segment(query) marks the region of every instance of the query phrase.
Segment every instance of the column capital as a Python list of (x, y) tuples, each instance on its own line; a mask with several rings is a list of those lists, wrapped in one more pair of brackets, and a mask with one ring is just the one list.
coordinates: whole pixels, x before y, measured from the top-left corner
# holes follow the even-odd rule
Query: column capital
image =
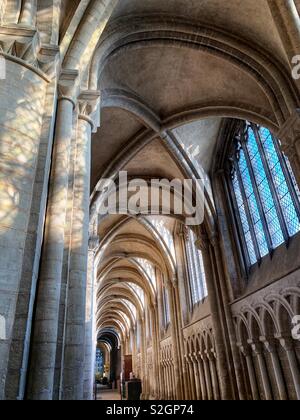
[(171, 281), (171, 286), (172, 284), (173, 288), (177, 288), (178, 286), (178, 278), (176, 273), (174, 274), (173, 275)]
[(282, 144), (282, 148), (285, 153), (289, 159), (293, 159), (296, 154), (296, 145), (300, 140), (300, 110), (298, 107), (286, 121), (280, 129), (278, 133), (278, 137)]
[(210, 243), (209, 239), (207, 235), (201, 235), (201, 237), (197, 238), (196, 242), (195, 243), (196, 248), (201, 251), (208, 251), (209, 249)]
[(249, 341), (248, 339), (248, 344), (249, 344), (254, 354), (257, 356), (263, 353), (261, 352), (263, 351), (261, 342), (257, 341), (254, 341), (250, 339)]
[(79, 114), (78, 118), (82, 120), (87, 121), (91, 126), (94, 132), (100, 125), (100, 108), (99, 110), (101, 93), (98, 91), (85, 90), (80, 92), (78, 99), (78, 110)]
[(244, 357), (249, 357), (250, 355), (250, 350), (249, 346), (246, 345), (246, 346), (242, 343), (237, 343), (237, 346)]
[(214, 247), (219, 246), (220, 240), (220, 238), (217, 232), (213, 232), (208, 235), (204, 233), (205, 234), (200, 234), (202, 235), (196, 239), (195, 245), (199, 250), (204, 251), (208, 251), (210, 246)]
[(89, 239), (89, 249), (90, 251), (94, 251), (95, 252), (98, 247), (100, 243), (100, 239), (99, 236), (91, 236)]
[(46, 73), (49, 78), (52, 79), (57, 76), (57, 71), (59, 64), (60, 54), (60, 50), (58, 46), (54, 45), (47, 44), (43, 44), (40, 49), (39, 51), (39, 55), (38, 55), (40, 67), (43, 72)]
[(292, 351), (294, 347), (293, 346), (293, 341), (291, 337), (290, 336), (286, 336), (281, 334), (276, 334), (275, 339), (276, 337), (279, 341), (281, 345), (284, 349), (284, 350), (288, 352), (288, 351)]
[(79, 73), (77, 70), (65, 69), (61, 71), (60, 77), (58, 83), (58, 88), (59, 100), (66, 100), (70, 101), (73, 105), (75, 110), (76, 104), (76, 103), (79, 91)]
[(275, 338), (271, 339), (273, 338), (270, 339), (264, 336), (261, 336), (260, 339), (261, 343), (263, 344), (265, 348), (270, 354), (275, 353), (276, 349), (275, 344)]

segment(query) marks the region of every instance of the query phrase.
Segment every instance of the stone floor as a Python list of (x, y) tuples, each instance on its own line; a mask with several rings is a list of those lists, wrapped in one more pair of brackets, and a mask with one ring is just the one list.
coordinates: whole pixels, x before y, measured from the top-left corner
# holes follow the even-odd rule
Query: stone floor
[(109, 390), (105, 389), (103, 389), (98, 392), (97, 400), (112, 401), (120, 401), (121, 399), (120, 395), (118, 391)]

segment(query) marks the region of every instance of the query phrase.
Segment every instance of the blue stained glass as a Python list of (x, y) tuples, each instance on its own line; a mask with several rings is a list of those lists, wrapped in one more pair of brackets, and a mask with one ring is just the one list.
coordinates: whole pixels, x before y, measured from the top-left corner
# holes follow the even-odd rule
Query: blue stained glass
[(286, 163), (291, 176), (292, 180), (296, 193), (298, 197), (299, 203), (300, 201), (300, 190), (298, 185), (293, 171), (290, 163), (289, 159), (285, 156)]
[[(279, 215), (283, 215), (288, 231), (289, 236), (293, 236), (300, 231), (300, 223), (299, 214), (295, 205), (289, 183), (286, 177), (286, 167), (283, 168), (279, 153), (274, 138), (268, 129), (258, 127), (259, 136), (256, 136), (253, 127), (249, 123), (248, 128), (248, 138), (246, 139), (247, 157), (242, 147), (236, 159), (238, 166), (238, 171), (242, 180), (241, 185), (237, 172), (233, 178), (232, 183), (237, 205), (244, 234), (251, 265), (255, 264), (257, 260), (251, 229), (253, 229), (261, 257), (266, 256), (269, 252), (265, 229), (262, 219), (261, 211), (263, 211), (270, 236), (273, 249), (279, 247), (285, 240)], [(300, 201), (300, 190), (298, 185), (288, 158), (284, 156), (286, 163), (298, 200)], [(250, 219), (246, 209), (246, 204), (243, 200), (244, 196), (244, 192), (250, 213)], [(271, 174), (271, 179), (268, 177), (267, 172)], [(251, 164), (251, 168), (247, 165)], [(266, 164), (268, 168), (266, 171)]]
[[(249, 207), (253, 225), (254, 225), (255, 234), (257, 239), (258, 244), (261, 257), (268, 255), (269, 251), (265, 234), (258, 207), (257, 199), (254, 190), (248, 166), (247, 165), (245, 169), (241, 175), (244, 188), (248, 202)], [(243, 165), (246, 160), (245, 156), (244, 151), (241, 151), (239, 164)]]
[[(270, 186), (259, 149), (255, 135), (252, 129), (249, 129), (249, 138), (247, 144), (247, 148), (249, 152), (250, 156), (255, 156), (251, 161), (252, 166), (258, 189), (260, 197), (267, 223), (273, 247), (276, 248), (281, 245), (284, 241), (284, 237), (282, 233), (280, 222), (276, 209), (275, 203), (272, 194)], [(278, 156), (277, 159), (278, 162)]]
[(206, 275), (203, 260), (202, 252), (197, 249), (195, 245), (196, 237), (192, 230), (189, 230), (188, 239), (186, 245), (187, 257), (188, 261), (188, 265), (190, 280), (190, 288), (192, 300), (192, 304), (195, 305), (202, 301), (202, 300), (208, 296), (207, 286), (206, 281)]
[[(270, 132), (266, 129), (261, 129), (260, 132), (263, 146), (267, 161), (270, 168), (274, 184), (287, 227), (289, 235), (292, 236), (299, 232), (300, 228), (300, 223), (294, 203), (288, 185), (274, 142), (273, 138)], [(290, 166), (287, 167), (291, 170)]]
[(233, 182), (233, 186), (239, 210), (242, 226), (244, 233), (246, 241), (247, 248), (251, 265), (254, 265), (257, 261), (255, 250), (253, 242), (247, 217), (245, 207), (243, 200), (242, 195), (240, 188), (239, 183), (236, 172), (234, 178)]

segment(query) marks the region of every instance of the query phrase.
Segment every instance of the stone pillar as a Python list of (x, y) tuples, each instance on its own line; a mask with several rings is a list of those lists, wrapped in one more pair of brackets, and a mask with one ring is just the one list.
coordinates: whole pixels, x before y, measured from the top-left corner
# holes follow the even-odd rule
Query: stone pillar
[(231, 399), (229, 375), (227, 363), (226, 352), (222, 327), (222, 316), (220, 313), (222, 303), (218, 294), (218, 288), (217, 288), (215, 275), (212, 268), (212, 263), (211, 254), (212, 248), (207, 238), (203, 237), (196, 242), (196, 246), (200, 249), (202, 253), (207, 282), (208, 296), (210, 304), (213, 327), (216, 345), (218, 373), (220, 379), (221, 395), (223, 400)]
[(173, 353), (175, 373), (175, 382), (174, 386), (176, 397), (179, 400), (183, 398), (182, 382), (181, 377), (182, 379), (182, 373), (180, 368), (179, 361), (180, 354), (178, 354), (179, 348), (178, 342), (178, 338), (177, 320), (176, 318), (177, 312), (175, 304), (175, 300), (173, 292), (173, 285), (168, 281), (167, 288), (169, 297), (170, 307), (171, 327), (171, 331), (173, 347)]
[(200, 382), (198, 365), (196, 355), (196, 353), (193, 353), (191, 357), (191, 358), (193, 365), (194, 374), (196, 389), (196, 394), (197, 400), (201, 400), (201, 393)]
[(271, 386), (267, 371), (266, 365), (261, 344), (262, 343), (256, 343), (249, 339), (249, 343), (252, 349), (254, 356), (257, 357), (259, 368), (264, 390), (264, 392), (266, 400), (273, 400), (273, 398)]
[(3, 25), (4, 21), (4, 18), (7, 4), (7, 0), (2, 0), (0, 4), (0, 25)]
[(211, 377), (210, 373), (209, 358), (208, 360), (207, 350), (205, 350), (201, 355), (203, 362), (204, 366), (204, 370), (206, 385), (208, 397), (208, 400), (213, 400), (213, 393)]
[(160, 372), (159, 365), (159, 358), (154, 356), (159, 354), (159, 344), (157, 326), (157, 321), (156, 317), (157, 311), (157, 306), (151, 306), (150, 309), (150, 315), (152, 328), (152, 332), (153, 336), (152, 339), (153, 344), (153, 348), (152, 353), (153, 351), (153, 356), (154, 384), (154, 391), (155, 397), (158, 397), (159, 393)]
[(56, 67), (58, 60), (58, 47), (43, 46), (43, 59), (52, 65), (47, 67), (51, 76), (51, 81), (47, 86), (45, 103), (36, 172), (34, 183), (29, 222), (30, 229), (27, 233), (23, 257), (24, 262), (21, 275), (18, 298), (16, 308), (13, 332), (13, 337), (11, 342), (6, 386), (5, 399), (14, 399), (23, 400), (25, 392), (27, 377), (27, 372), (30, 348), (33, 315), (37, 281), (39, 274), (39, 267), (44, 231), (44, 222), (47, 200), (49, 177), (53, 144), (53, 136), (57, 102), (56, 97), (57, 88)]
[(199, 376), (200, 380), (201, 388), (201, 392), (202, 400), (207, 400), (207, 393), (205, 380), (205, 376), (203, 368), (203, 362), (201, 358), (199, 351), (196, 355), (196, 356), (198, 363)]
[(242, 344), (238, 344), (238, 348), (239, 347), (242, 354), (245, 358), (250, 382), (251, 389), (253, 400), (260, 400), (259, 393), (257, 385), (256, 376), (254, 368), (253, 363), (251, 352), (248, 346), (243, 346)]
[[(143, 317), (137, 322), (140, 322), (140, 332), (141, 336), (140, 339), (140, 343), (141, 367), (140, 365), (141, 373), (141, 377), (142, 381), (146, 383), (147, 378), (146, 365), (147, 356), (146, 345), (145, 322), (145, 318)], [(143, 391), (142, 399), (145, 399), (144, 388)]]
[(37, 9), (37, 0), (24, 0), (22, 6), (22, 10), (20, 20), (20, 25), (31, 26), (31, 27), (35, 26), (35, 21)]
[(217, 371), (216, 366), (216, 355), (214, 351), (215, 350), (211, 350), (206, 354), (208, 355), (211, 373), (212, 382), (214, 398), (216, 401), (220, 400), (220, 395), (218, 379)]
[(271, 12), (276, 26), (283, 45), (285, 49), (290, 65), (292, 65), (292, 60), (293, 56), (300, 54), (300, 20), (298, 12), (295, 4), (295, 0), (268, 0), (269, 6)]
[(97, 107), (97, 103), (100, 95), (99, 92), (83, 92), (79, 97), (79, 111), (76, 141), (76, 152), (74, 172), (74, 180), (71, 239), (70, 260), (68, 283), (67, 302), (65, 333), (63, 373), (62, 382), (62, 400), (83, 400), (84, 371), (85, 334), (86, 316), (86, 300), (89, 232), (90, 175), (91, 171), (91, 136), (94, 126), (93, 122), (90, 118)]
[[(229, 306), (230, 301), (228, 289), (229, 289), (228, 281), (229, 281), (224, 264), (220, 238), (218, 234), (213, 234), (210, 239), (211, 245), (211, 259), (216, 265), (216, 291), (219, 286), (220, 300), (220, 309), (223, 313), (222, 317), (224, 320), (224, 332), (225, 338), (223, 341), (225, 352), (225, 358), (227, 361), (227, 367), (225, 367), (225, 371), (230, 369), (230, 364), (234, 366), (235, 379), (230, 373), (228, 378), (231, 384), (231, 391), (228, 385), (227, 393), (221, 386), (222, 399), (228, 399), (232, 398), (235, 387), (235, 383), (237, 383), (237, 391), (240, 398), (242, 400), (246, 398), (245, 388), (238, 350), (236, 346), (236, 334), (232, 314)], [(225, 398), (224, 392), (227, 394)]]
[(89, 244), (88, 263), (88, 273), (86, 293), (86, 315), (85, 338), (84, 372), (84, 379), (83, 400), (93, 400), (94, 375), (96, 345), (95, 312), (95, 307), (94, 303), (95, 299), (95, 252), (99, 245), (99, 237), (95, 236), (90, 238)]
[(53, 392), (59, 315), (60, 296), (65, 240), (65, 226), (68, 201), (68, 191), (70, 152), (73, 127), (73, 113), (75, 105), (74, 101), (77, 91), (77, 82), (78, 72), (69, 70), (62, 73), (59, 85), (60, 97), (58, 107), (55, 138), (54, 142), (53, 163), (49, 191), (44, 243), (36, 303), (37, 307), (35, 318), (32, 342), (31, 364), (28, 391), (28, 398), (36, 400), (52, 400)]
[(286, 122), (281, 128), (278, 134), (278, 138), (280, 139), (282, 145), (282, 149), (285, 154), (288, 158), (292, 167), (298, 186), (300, 186), (300, 109), (297, 109)]
[(291, 375), (292, 377), (296, 395), (298, 400), (300, 400), (300, 381), (299, 366), (295, 352), (292, 339), (289, 337), (278, 336), (281, 345), (284, 349), (286, 353), (289, 366)]
[(275, 374), (276, 382), (279, 394), (280, 400), (284, 401), (288, 399), (285, 384), (279, 359), (276, 349), (276, 348), (277, 347), (264, 337), (261, 337), (261, 341), (264, 345), (267, 351), (270, 355), (274, 373)]
[(183, 389), (184, 395), (183, 393), (184, 400), (188, 400), (191, 399), (191, 386), (190, 382), (188, 365), (187, 361), (188, 347), (186, 340), (184, 340), (183, 347), (183, 382), (184, 386)]
[[(36, 180), (38, 155), (41, 141), (44, 108), (47, 88), (50, 81), (46, 75), (18, 57), (18, 59), (5, 54), (6, 72), (6, 80), (0, 80), (0, 175), (0, 201), (1, 205), (0, 214), (0, 317), (5, 325), (5, 333), (0, 342), (0, 399), (3, 399), (9, 358), (13, 353), (12, 344), (17, 302), (19, 296), (23, 268), (26, 264), (25, 254), (26, 242), (29, 237), (29, 226), (36, 232), (37, 226), (30, 226), (30, 217), (35, 179)], [(22, 352), (23, 343), (17, 342), (15, 348), (16, 353)], [(20, 366), (13, 365), (11, 372), (15, 377)], [(26, 321), (24, 317), (20, 322), (20, 328), (25, 328)], [(2, 34), (0, 40), (2, 46)]]
[(191, 398), (192, 400), (196, 400), (197, 399), (196, 392), (195, 380), (193, 367), (193, 363), (192, 359), (190, 355), (187, 355), (187, 359), (186, 357), (188, 369), (190, 382), (191, 392)]

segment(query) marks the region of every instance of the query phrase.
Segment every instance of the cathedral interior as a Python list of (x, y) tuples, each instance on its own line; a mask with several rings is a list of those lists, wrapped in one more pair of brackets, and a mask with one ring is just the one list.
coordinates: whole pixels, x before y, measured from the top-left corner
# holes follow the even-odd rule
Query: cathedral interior
[[(117, 391), (128, 374), (142, 381), (142, 400), (300, 400), (300, 17), (300, 0), (83, 0), (0, 0), (0, 400), (94, 400), (96, 373)], [(158, 209), (146, 202), (152, 180), (170, 182), (173, 202), (169, 213), (162, 211), (163, 191), (152, 186), (159, 201)], [(135, 212), (121, 206), (120, 192), (131, 185), (126, 204), (135, 200), (133, 184), (142, 180), (145, 191)], [(202, 186), (202, 217), (200, 223), (188, 223), (192, 202), (198, 206), (197, 193), (200, 182)], [(173, 184), (193, 180), (189, 206), (177, 192)], [(103, 211), (117, 197), (117, 211)], [(184, 205), (181, 214), (175, 210), (175, 203)], [(119, 175), (127, 175), (125, 186)]]

